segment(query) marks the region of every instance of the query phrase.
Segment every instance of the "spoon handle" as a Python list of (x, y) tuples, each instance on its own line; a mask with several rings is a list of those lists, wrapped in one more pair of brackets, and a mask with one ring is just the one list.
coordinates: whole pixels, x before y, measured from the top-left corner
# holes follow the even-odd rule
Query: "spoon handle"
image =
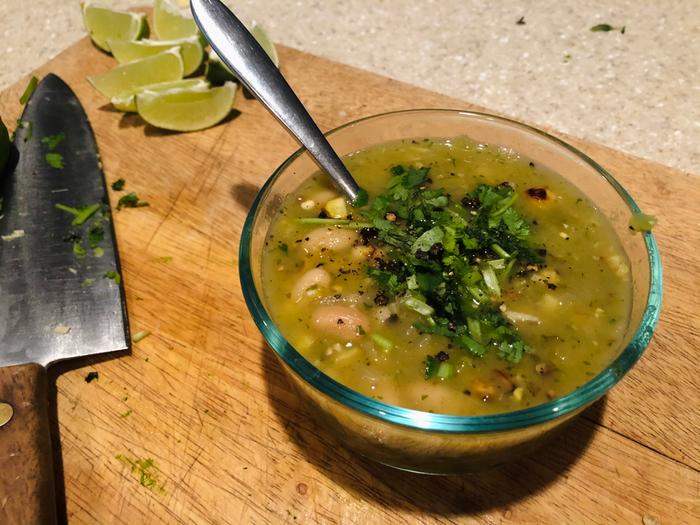
[(263, 49), (234, 14), (219, 0), (191, 0), (190, 4), (194, 19), (202, 32), (222, 61), (235, 73), (238, 78), (267, 108), (310, 153), (317, 162), (332, 178), (337, 185), (352, 202), (356, 202), (361, 190), (294, 92)]

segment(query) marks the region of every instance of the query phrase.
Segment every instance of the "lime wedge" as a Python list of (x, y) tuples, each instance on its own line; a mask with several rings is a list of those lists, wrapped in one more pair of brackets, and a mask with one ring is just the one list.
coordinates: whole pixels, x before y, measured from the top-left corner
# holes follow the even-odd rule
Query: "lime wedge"
[(108, 40), (121, 41), (137, 40), (148, 36), (149, 32), (148, 24), (144, 14), (113, 10), (102, 7), (94, 6), (87, 2), (82, 5), (83, 20), (85, 28), (95, 45), (106, 51), (110, 51)]
[(177, 131), (193, 131), (208, 128), (220, 122), (230, 113), (234, 100), (237, 84), (228, 81), (224, 86), (201, 90), (186, 89), (161, 92), (144, 91), (136, 95), (136, 103), (139, 115), (148, 123), (160, 128)]
[(9, 156), (10, 144), (9, 135), (7, 129), (0, 118), (0, 176), (2, 173), (6, 165)]
[(252, 29), (251, 33), (255, 38), (269, 57), (276, 67), (279, 67), (279, 58), (274, 44), (269, 37), (261, 25), (255, 24)]
[(167, 0), (155, 0), (154, 9), (154, 24), (155, 30), (160, 39), (167, 40), (185, 38), (192, 36), (199, 36), (199, 32), (195, 22), (191, 17), (185, 16), (179, 8), (172, 4)]
[(210, 50), (205, 72), (206, 79), (214, 85), (221, 85), (228, 81), (237, 81), (235, 74), (223, 63), (215, 51)]
[[(139, 91), (139, 93), (143, 91), (160, 92), (185, 89), (198, 90), (207, 90), (211, 85), (206, 81), (200, 78), (192, 78), (154, 84), (142, 87)], [(118, 110), (126, 112), (136, 112), (136, 95), (132, 94), (124, 97), (112, 97), (111, 102)]]
[(191, 74), (199, 67), (203, 59), (203, 48), (200, 39), (195, 36), (187, 38), (163, 41), (158, 41), (145, 39), (137, 41), (118, 41), (108, 40), (108, 44), (114, 56), (120, 64), (124, 64), (145, 58), (162, 52), (179, 45), (184, 66), (183, 77)]
[(139, 91), (145, 86), (158, 83), (182, 79), (183, 69), (183, 62), (178, 48), (172, 48), (164, 52), (144, 59), (119, 66), (103, 74), (88, 79), (93, 86), (110, 99), (115, 97), (124, 98)]
[[(237, 81), (236, 76), (221, 60), (214, 50), (210, 50), (205, 75), (210, 82), (215, 85), (219, 85), (227, 81)], [(274, 45), (261, 25), (255, 24), (250, 32), (255, 38), (269, 57), (276, 67), (279, 67), (279, 59)]]

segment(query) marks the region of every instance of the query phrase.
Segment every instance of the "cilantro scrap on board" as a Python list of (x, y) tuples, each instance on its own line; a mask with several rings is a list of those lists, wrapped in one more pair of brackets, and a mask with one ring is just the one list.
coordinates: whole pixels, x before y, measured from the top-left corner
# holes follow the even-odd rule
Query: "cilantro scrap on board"
[[(422, 315), (422, 319), (413, 324), (420, 332), (446, 337), (454, 345), (479, 357), (493, 350), (505, 361), (516, 363), (531, 349), (522, 340), (518, 332), (507, 322), (499, 308), (501, 289), (515, 272), (529, 264), (543, 262), (540, 252), (529, 243), (530, 229), (528, 222), (512, 207), (518, 195), (507, 182), (496, 186), (481, 184), (458, 200), (443, 189), (432, 187), (428, 167), (406, 167), (398, 165), (390, 168), (391, 177), (386, 190), (369, 203), (369, 207), (356, 212), (368, 226), (361, 231), (363, 236), (382, 249), (385, 255), (374, 259), (367, 267), (367, 274), (374, 279), (381, 293)], [(440, 364), (428, 358), (424, 375), (427, 379), (438, 373)], [(450, 374), (450, 367), (446, 363), (442, 368), (445, 374)]]
[(134, 192), (130, 192), (120, 198), (117, 204), (117, 211), (125, 207), (130, 208), (144, 207), (149, 206), (148, 202), (140, 201), (138, 195)]
[(115, 191), (121, 191), (124, 187), (126, 182), (124, 178), (119, 178), (111, 184), (111, 188)]

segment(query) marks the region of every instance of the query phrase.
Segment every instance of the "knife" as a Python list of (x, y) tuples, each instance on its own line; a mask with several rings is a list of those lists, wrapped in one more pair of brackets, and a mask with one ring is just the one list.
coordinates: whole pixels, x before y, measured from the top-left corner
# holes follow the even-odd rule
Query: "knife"
[[(0, 244), (0, 523), (51, 523), (56, 521), (56, 506), (49, 427), (46, 367), (57, 361), (100, 353), (128, 350), (129, 333), (117, 250), (103, 175), (94, 137), (85, 113), (72, 90), (57, 76), (50, 74), (41, 81), (25, 107), (14, 141), (14, 167), (1, 177)], [(84, 222), (77, 224), (90, 210), (94, 210)]]

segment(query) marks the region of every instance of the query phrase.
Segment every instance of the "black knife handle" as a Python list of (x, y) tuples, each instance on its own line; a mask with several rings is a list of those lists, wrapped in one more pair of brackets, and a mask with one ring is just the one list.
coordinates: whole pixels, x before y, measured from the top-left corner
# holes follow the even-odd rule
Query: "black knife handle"
[(56, 508), (52, 453), (48, 412), (47, 376), (44, 366), (34, 364), (26, 364), (0, 368), (0, 523), (15, 524), (56, 524)]

